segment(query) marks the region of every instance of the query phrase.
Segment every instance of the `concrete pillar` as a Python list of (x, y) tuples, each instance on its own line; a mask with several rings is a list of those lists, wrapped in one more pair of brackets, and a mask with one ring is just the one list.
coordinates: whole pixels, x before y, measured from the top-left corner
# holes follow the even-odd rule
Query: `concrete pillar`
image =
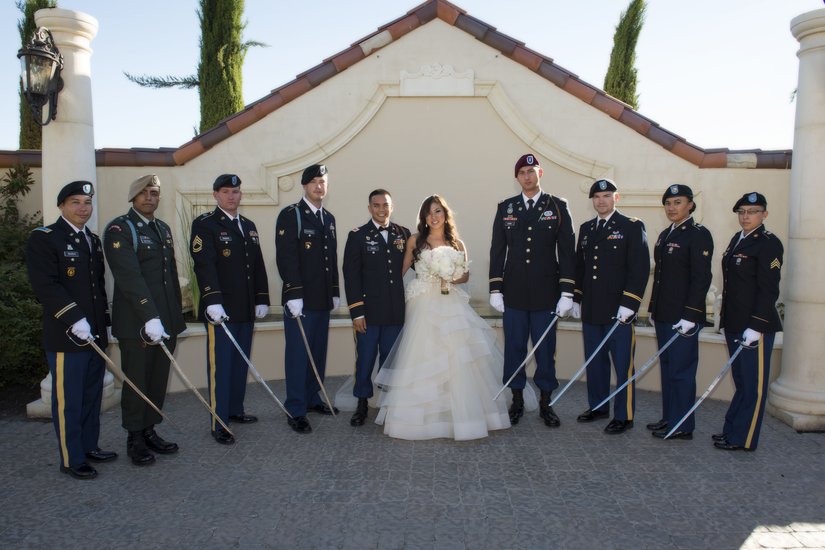
[(786, 280), (784, 338), (781, 374), (770, 387), (769, 398), (770, 412), (799, 431), (825, 430), (825, 369), (822, 362), (825, 356), (825, 289), (821, 284), (825, 277), (825, 218), (821, 210), (821, 199), (825, 198), (820, 179), (825, 169), (825, 85), (825, 8), (797, 16), (791, 22), (791, 32), (800, 43), (798, 84), (796, 102), (795, 131), (790, 195), (789, 236), (786, 248), (784, 276)]
[[(97, 193), (91, 85), (91, 40), (97, 35), (98, 23), (94, 17), (80, 12), (63, 9), (52, 8), (38, 10), (35, 14), (36, 26), (50, 29), (55, 44), (65, 60), (62, 75), (64, 86), (58, 96), (57, 117), (42, 129), (42, 168), (43, 202), (42, 211), (45, 224), (53, 223), (59, 216), (59, 211), (55, 203), (58, 192), (67, 183), (77, 180), (85, 180), (93, 183)], [(41, 399), (27, 404), (27, 416), (32, 417), (51, 417), (51, 378), (49, 374), (41, 383)], [(115, 389), (113, 376), (107, 371), (104, 380), (102, 409), (106, 409), (119, 402), (119, 392)], [(97, 232), (97, 201), (95, 196), (93, 200), (95, 211), (87, 224), (92, 231)]]

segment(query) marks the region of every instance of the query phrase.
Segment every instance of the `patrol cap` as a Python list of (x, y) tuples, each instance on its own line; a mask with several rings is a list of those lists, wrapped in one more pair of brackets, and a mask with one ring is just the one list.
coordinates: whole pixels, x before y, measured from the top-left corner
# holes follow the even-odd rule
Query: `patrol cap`
[(757, 192), (751, 192), (743, 195), (735, 204), (732, 210), (735, 212), (742, 206), (762, 206), (763, 208), (767, 208), (767, 201), (765, 196)]
[(690, 187), (686, 185), (680, 184), (672, 184), (667, 188), (662, 197), (662, 204), (665, 204), (666, 199), (675, 197), (680, 196), (685, 196), (688, 200), (693, 201), (693, 193)]
[(590, 189), (589, 194), (589, 198), (592, 198), (596, 193), (601, 192), (609, 191), (613, 192), (617, 192), (618, 190), (616, 186), (612, 180), (606, 179), (599, 179), (593, 183)]
[(531, 153), (526, 154), (521, 156), (515, 164), (514, 177), (517, 177), (520, 169), (525, 166), (532, 166), (541, 167), (538, 159), (535, 155)]
[(213, 185), (213, 191), (217, 191), (221, 188), (226, 187), (236, 188), (240, 186), (242, 182), (240, 178), (236, 175), (232, 174), (223, 174), (217, 177)]
[(154, 174), (148, 174), (134, 181), (130, 186), (128, 192), (127, 201), (130, 202), (147, 187), (152, 186), (160, 188), (160, 182), (158, 176)]
[(67, 184), (59, 191), (57, 198), (57, 206), (59, 206), (69, 197), (75, 195), (83, 195), (91, 197), (94, 195), (94, 189), (91, 182), (82, 180), (78, 180)]
[(304, 170), (301, 179), (301, 184), (305, 185), (312, 181), (314, 178), (322, 176), (327, 174), (327, 167), (322, 164), (315, 164), (310, 166)]

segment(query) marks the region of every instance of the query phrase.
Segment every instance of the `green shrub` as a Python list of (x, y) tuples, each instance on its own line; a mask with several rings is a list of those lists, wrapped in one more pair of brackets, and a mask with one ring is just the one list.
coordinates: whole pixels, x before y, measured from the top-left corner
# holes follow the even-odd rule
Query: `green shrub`
[(41, 307), (37, 301), (28, 281), (25, 262), (25, 245), (31, 230), (43, 223), (39, 212), (33, 215), (22, 215), (17, 204), (18, 197), (27, 194), (34, 182), (29, 168), (21, 165), (8, 170), (0, 185), (0, 282), (0, 370), (0, 388), (17, 384), (30, 385), (35, 384), (46, 375), (48, 369), (42, 347)]

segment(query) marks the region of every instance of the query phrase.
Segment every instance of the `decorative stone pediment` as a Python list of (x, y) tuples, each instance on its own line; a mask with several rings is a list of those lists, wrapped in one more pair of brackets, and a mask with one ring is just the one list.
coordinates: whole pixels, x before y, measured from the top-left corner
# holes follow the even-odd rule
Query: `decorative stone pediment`
[(400, 97), (419, 97), (423, 96), (438, 97), (456, 97), (467, 96), (471, 97), (475, 95), (474, 80), (474, 71), (470, 69), (459, 73), (449, 64), (434, 63), (429, 65), (424, 65), (416, 72), (401, 71), (400, 78)]

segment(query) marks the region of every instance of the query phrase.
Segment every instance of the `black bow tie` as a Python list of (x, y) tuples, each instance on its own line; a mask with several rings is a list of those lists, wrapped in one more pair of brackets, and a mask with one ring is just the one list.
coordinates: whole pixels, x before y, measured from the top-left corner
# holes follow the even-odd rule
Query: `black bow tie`
[(379, 226), (379, 231), (388, 231), (389, 226)]

